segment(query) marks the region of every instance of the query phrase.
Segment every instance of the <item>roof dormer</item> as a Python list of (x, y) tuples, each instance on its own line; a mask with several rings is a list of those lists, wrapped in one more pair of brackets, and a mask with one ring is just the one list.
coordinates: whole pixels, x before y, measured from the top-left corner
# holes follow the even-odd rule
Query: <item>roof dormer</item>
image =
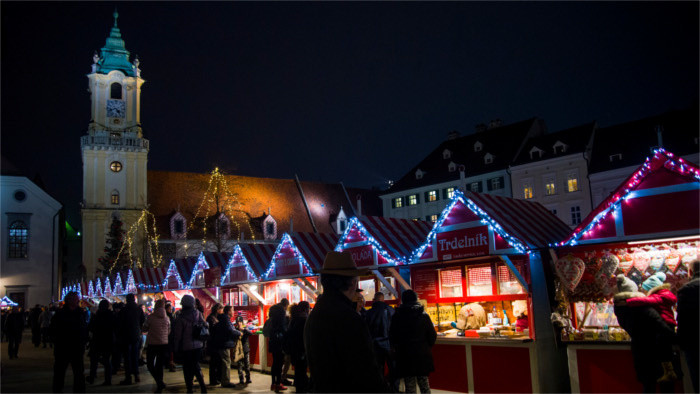
[(533, 146), (529, 152), (530, 158), (531, 160), (536, 159), (540, 159), (542, 156), (543, 150), (535, 146)]
[(443, 152), (443, 159), (450, 159), (452, 157), (452, 153), (449, 149), (445, 149)]
[(474, 145), (474, 152), (478, 152), (482, 150), (483, 148), (483, 144), (481, 142), (477, 141)]
[(562, 142), (561, 141), (557, 141), (553, 146), (554, 154), (561, 153), (565, 153), (567, 150), (568, 146)]
[(347, 217), (341, 205), (340, 211), (337, 216), (335, 224), (335, 229), (337, 234), (342, 235), (345, 231), (346, 230), (348, 221)]
[(494, 162), (495, 156), (489, 153), (486, 153), (485, 157), (484, 155), (484, 160), (485, 164), (490, 164)]
[(418, 180), (422, 179), (425, 173), (425, 172), (420, 169), (417, 169), (415, 173), (415, 176), (417, 180)]
[(455, 172), (457, 169), (457, 164), (452, 161), (448, 164), (448, 171), (451, 172)]
[(179, 211), (172, 215), (169, 222), (170, 228), (171, 239), (177, 240), (182, 239), (186, 239), (187, 235), (187, 220)]
[(275, 240), (277, 237), (277, 224), (275, 220), (271, 215), (267, 215), (267, 217), (263, 220), (262, 227), (263, 234), (265, 240)]

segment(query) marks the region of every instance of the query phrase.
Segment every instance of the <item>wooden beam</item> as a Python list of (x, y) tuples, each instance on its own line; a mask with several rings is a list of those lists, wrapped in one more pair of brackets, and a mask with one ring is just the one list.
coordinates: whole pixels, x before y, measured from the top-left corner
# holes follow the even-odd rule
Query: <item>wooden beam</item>
[(203, 291), (213, 299), (220, 303), (221, 303), (221, 300), (210, 292), (208, 289), (209, 288), (204, 287), (206, 288), (202, 288)]
[(259, 293), (254, 290), (251, 289), (248, 284), (239, 284), (238, 287), (242, 289), (250, 297), (255, 299), (263, 305), (267, 305), (264, 299)]
[(302, 277), (301, 279), (306, 285), (306, 286), (319, 296), (321, 293), (306, 277)]
[(382, 274), (377, 270), (371, 270), (371, 272), (378, 278), (381, 283), (391, 291), (395, 298), (399, 299), (401, 297), (400, 296), (396, 290)]
[(404, 290), (410, 290), (411, 288), (410, 286), (395, 268), (391, 267), (386, 270), (398, 281), (398, 282)]
[(529, 287), (527, 283), (507, 255), (499, 255), (500, 259), (505, 263), (516, 278), (521, 285), (525, 291), (529, 293)]
[(310, 289), (298, 278), (294, 278), (293, 281), (306, 293), (315, 301), (317, 297), (317, 295), (314, 291)]

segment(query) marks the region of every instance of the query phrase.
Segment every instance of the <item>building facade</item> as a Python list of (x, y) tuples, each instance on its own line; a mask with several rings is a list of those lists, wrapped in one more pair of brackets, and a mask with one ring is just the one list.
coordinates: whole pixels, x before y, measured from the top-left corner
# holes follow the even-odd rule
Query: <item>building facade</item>
[(62, 220), (62, 205), (25, 176), (1, 175), (0, 180), (1, 209), (0, 224), (4, 230), (0, 257), (0, 289), (4, 294), (24, 308), (32, 307), (36, 304), (46, 305), (51, 301), (55, 301), (58, 293), (60, 275)]

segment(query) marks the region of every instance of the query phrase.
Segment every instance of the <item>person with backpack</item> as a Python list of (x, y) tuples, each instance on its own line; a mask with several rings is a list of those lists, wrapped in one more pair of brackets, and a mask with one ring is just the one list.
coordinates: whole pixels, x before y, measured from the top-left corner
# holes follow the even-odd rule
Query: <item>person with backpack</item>
[(183, 371), (187, 392), (192, 394), (193, 390), (193, 381), (195, 376), (199, 384), (201, 393), (206, 393), (207, 389), (204, 380), (199, 363), (200, 356), (204, 345), (203, 341), (207, 339), (203, 337), (204, 330), (208, 325), (199, 311), (195, 309), (195, 300), (193, 296), (189, 295), (185, 295), (181, 300), (182, 310), (176, 318), (174, 322), (174, 349), (176, 356), (175, 358), (182, 361)]
[(268, 319), (265, 323), (263, 330), (263, 334), (269, 338), (269, 349), (273, 357), (273, 361), (271, 369), (271, 374), (272, 382), (270, 390), (275, 392), (279, 392), (287, 389), (282, 383), (282, 369), (284, 362), (284, 355), (282, 347), (284, 335), (287, 329), (288, 323), (286, 314), (286, 310), (289, 305), (289, 301), (284, 297), (279, 303), (270, 307), (268, 314)]

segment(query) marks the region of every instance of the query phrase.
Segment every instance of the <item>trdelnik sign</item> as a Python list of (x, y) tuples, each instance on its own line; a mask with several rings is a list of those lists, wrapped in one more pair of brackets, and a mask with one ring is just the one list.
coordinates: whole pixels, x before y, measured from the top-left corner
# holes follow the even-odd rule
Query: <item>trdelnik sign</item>
[(451, 260), (460, 258), (480, 256), (489, 254), (489, 235), (487, 226), (480, 226), (472, 228), (466, 228), (458, 230), (440, 233), (436, 235), (435, 247), (437, 248), (437, 256), (439, 260)]

